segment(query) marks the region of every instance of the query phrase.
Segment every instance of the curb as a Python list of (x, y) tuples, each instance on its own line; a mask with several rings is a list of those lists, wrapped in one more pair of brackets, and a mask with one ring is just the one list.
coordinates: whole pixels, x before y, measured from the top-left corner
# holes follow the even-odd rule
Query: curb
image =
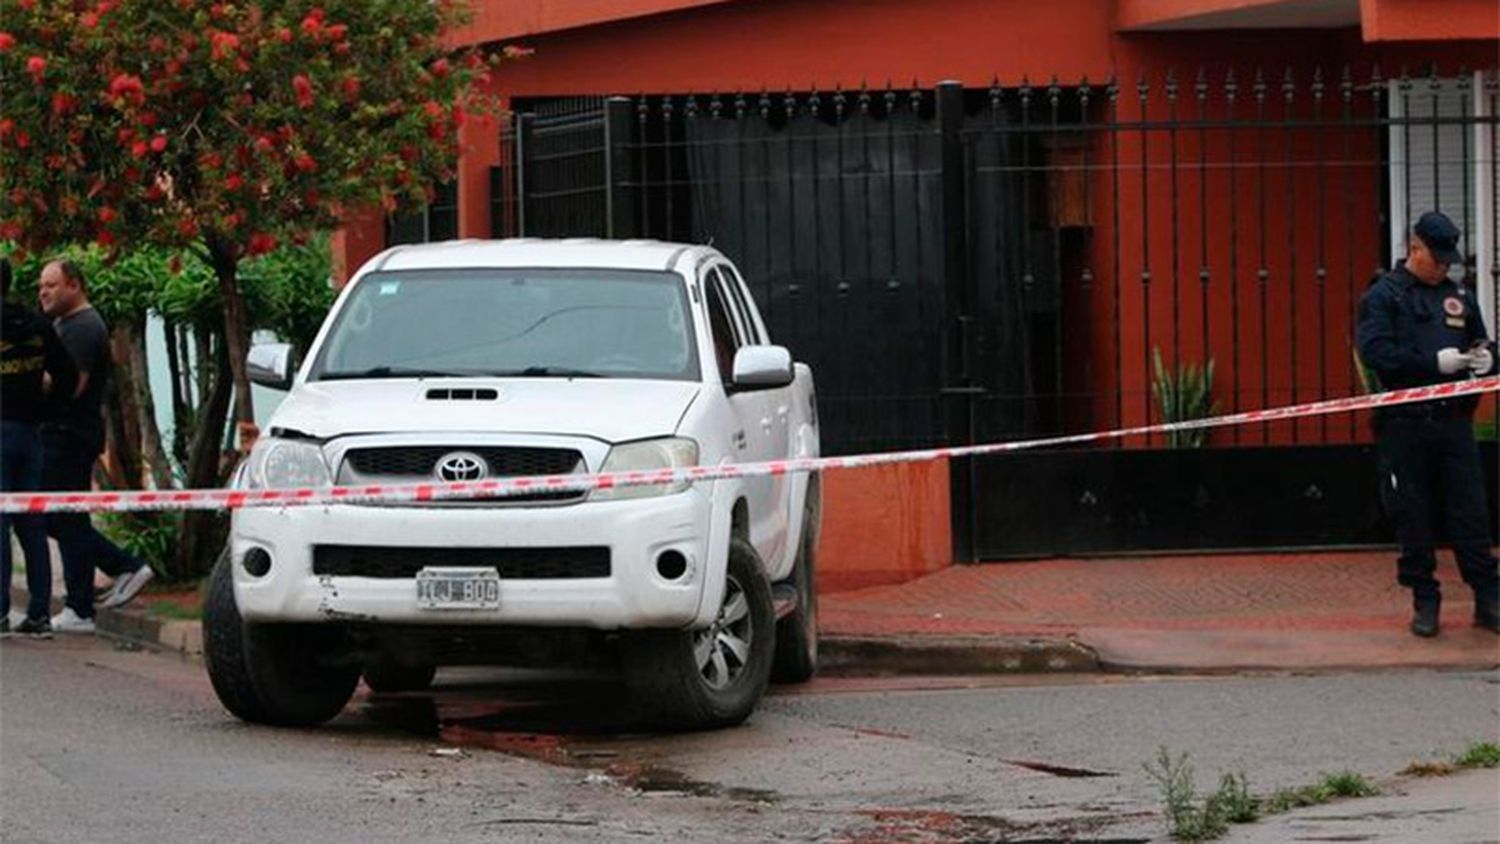
[[(201, 625), (198, 621), (157, 618), (140, 609), (111, 609), (97, 608), (95, 615), (95, 634), (133, 645), (180, 653), (187, 656), (201, 656), (203, 650)], [(24, 607), (29, 598), (23, 586), (12, 586), (12, 606)], [(52, 612), (59, 612), (63, 607), (62, 598), (54, 596), (51, 603)]]
[[(819, 639), (820, 673), (827, 676), (933, 676), (963, 674), (1037, 674), (1098, 672), (1104, 669), (1096, 652), (1074, 640), (979, 636), (957, 637), (917, 636), (865, 637), (829, 634)], [(96, 617), (96, 632), (117, 640), (194, 657), (203, 654), (202, 625), (195, 621), (158, 619), (139, 611), (101, 610)]]
[(1084, 673), (1103, 671), (1097, 653), (1077, 640), (988, 636), (879, 636), (826, 635), (819, 638), (820, 675), (839, 676)]
[(202, 628), (199, 622), (187, 620), (159, 619), (138, 611), (100, 609), (96, 613), (96, 632), (114, 639), (145, 646), (180, 653), (187, 656), (201, 656), (203, 651)]

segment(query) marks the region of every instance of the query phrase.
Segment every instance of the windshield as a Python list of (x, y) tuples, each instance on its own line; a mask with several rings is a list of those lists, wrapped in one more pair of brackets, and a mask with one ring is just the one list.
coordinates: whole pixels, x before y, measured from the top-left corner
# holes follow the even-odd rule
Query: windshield
[(674, 273), (588, 269), (508, 269), (387, 272), (362, 277), (331, 328), (309, 380), (430, 377), (585, 377), (696, 380), (700, 377), (685, 286)]

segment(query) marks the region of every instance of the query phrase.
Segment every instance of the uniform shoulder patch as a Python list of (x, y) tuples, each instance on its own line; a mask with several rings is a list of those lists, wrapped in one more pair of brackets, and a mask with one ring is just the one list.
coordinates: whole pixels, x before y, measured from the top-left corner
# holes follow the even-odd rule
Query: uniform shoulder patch
[(1461, 296), (1449, 296), (1444, 299), (1443, 304), (1444, 310), (1447, 315), (1454, 317), (1462, 317), (1465, 313), (1465, 304)]

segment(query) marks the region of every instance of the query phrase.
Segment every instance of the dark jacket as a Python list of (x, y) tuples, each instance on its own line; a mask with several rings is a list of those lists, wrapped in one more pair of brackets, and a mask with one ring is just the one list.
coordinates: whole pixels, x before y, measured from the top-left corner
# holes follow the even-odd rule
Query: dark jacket
[[(1466, 351), (1483, 342), (1494, 353), (1496, 344), (1489, 341), (1477, 301), (1469, 289), (1446, 278), (1437, 285), (1427, 285), (1406, 269), (1403, 263), (1376, 279), (1359, 302), (1356, 331), (1357, 348), (1364, 364), (1375, 374), (1382, 389), (1400, 389), (1469, 379), (1473, 373), (1468, 369), (1445, 375), (1438, 368), (1438, 352), (1446, 347)], [(1476, 395), (1427, 404), (1461, 414), (1471, 414), (1478, 404)], [(1400, 415), (1406, 411), (1394, 409), (1376, 416)]]
[[(6, 301), (0, 304), (0, 416), (4, 421), (35, 424), (55, 418), (73, 397), (78, 379), (76, 366), (49, 321), (35, 311)], [(44, 388), (44, 374), (51, 377), (50, 389)]]

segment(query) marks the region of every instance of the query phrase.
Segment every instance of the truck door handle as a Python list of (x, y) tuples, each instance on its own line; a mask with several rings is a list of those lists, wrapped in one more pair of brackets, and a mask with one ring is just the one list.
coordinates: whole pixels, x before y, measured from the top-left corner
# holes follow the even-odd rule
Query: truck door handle
[(744, 430), (739, 430), (734, 433), (732, 438), (734, 446), (738, 449), (742, 449), (746, 447), (746, 435)]

